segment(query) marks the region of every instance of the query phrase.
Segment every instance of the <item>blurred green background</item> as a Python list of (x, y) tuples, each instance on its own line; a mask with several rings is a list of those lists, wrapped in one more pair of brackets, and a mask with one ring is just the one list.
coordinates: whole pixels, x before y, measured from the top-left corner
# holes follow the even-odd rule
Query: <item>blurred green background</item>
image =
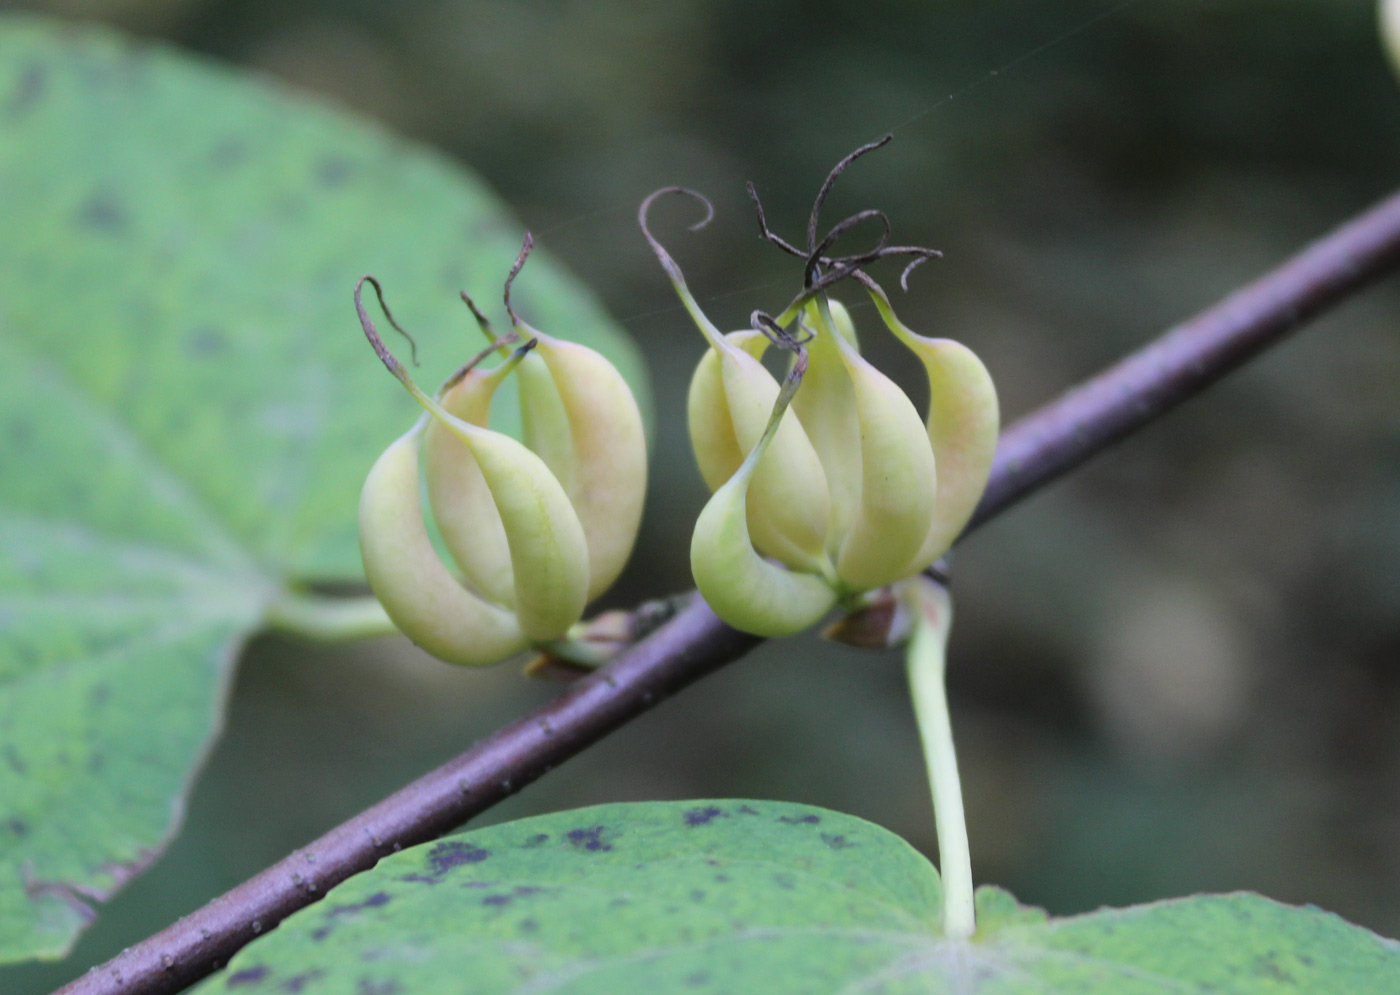
[[(890, 212), (898, 240), (940, 247), (946, 258), (919, 271), (896, 307), (917, 330), (961, 338), (980, 352), (998, 381), (1008, 422), (1205, 305), (1388, 192), (1400, 176), (1400, 94), (1377, 45), (1371, 0), (956, 0), (872, 3), (594, 0), (54, 0), (0, 5), (110, 23), (273, 76), (444, 150), (494, 184), (546, 248), (590, 283), (648, 355), (658, 404), (652, 493), (638, 553), (609, 605), (687, 588), (688, 528), (706, 497), (683, 432), (683, 389), (702, 345), (636, 230), (635, 205), (655, 187), (680, 182), (714, 198), (717, 222), (691, 236), (683, 204), (659, 207), (655, 225), (720, 325), (740, 327), (751, 309), (781, 307), (799, 278), (795, 264), (760, 242), (742, 182), (756, 182), (776, 229), (798, 239), (815, 189), (840, 155), (893, 127), (895, 143), (851, 169), (832, 197), (830, 220), (871, 205)], [(990, 525), (958, 551), (951, 685), (977, 874), (1059, 914), (1204, 890), (1254, 889), (1289, 902), (1319, 904), (1393, 937), (1400, 930), (1400, 292), (1394, 280), (1356, 300), (1183, 410)], [(430, 661), (397, 639), (341, 650), (263, 637), (243, 659), (226, 731), (192, 795), (185, 828), (169, 852), (114, 900), (65, 964), (0, 970), (0, 991), (41, 994), (179, 917), (557, 692), (508, 668), (463, 672)], [(601, 801), (716, 796), (772, 797), (822, 804), (867, 817), (935, 851), (929, 802), (898, 658), (798, 640), (773, 644), (696, 687), (490, 813), (484, 822)], [(869, 351), (918, 390), (916, 372), (857, 306)]]

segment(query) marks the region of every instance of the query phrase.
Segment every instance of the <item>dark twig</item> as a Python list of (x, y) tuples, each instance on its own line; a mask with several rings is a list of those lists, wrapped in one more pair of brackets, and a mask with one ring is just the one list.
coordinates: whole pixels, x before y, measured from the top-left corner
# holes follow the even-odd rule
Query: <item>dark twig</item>
[(1248, 284), (1015, 424), (1001, 435), (988, 487), (967, 529), (971, 530), (1219, 380), (1319, 314), (1400, 264), (1400, 194), (1395, 194), (1308, 247), (1271, 272)]
[[(372, 867), (382, 856), (454, 829), (679, 690), (752, 649), (761, 641), (726, 627), (697, 597), (671, 620), (605, 668), (577, 682), (546, 707), (503, 728), (467, 752), (180, 921), (61, 989), (59, 995), (170, 995), (213, 972), (243, 946), (348, 877)], [(980, 525), (1074, 466), (1208, 386), (1252, 356), (1400, 263), (1400, 195), (1395, 195), (1308, 248), (1278, 268), (1165, 335), (1096, 378), (1015, 424), (1003, 436), (988, 490), (969, 529)]]

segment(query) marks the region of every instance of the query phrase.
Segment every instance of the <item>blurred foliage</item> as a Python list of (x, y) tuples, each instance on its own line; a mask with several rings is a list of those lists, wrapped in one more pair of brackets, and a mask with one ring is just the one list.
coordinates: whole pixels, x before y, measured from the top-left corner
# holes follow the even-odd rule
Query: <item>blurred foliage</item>
[[(987, 359), (1012, 419), (1218, 297), (1386, 193), (1400, 173), (1400, 94), (1377, 45), (1371, 0), (955, 0), (864, 4), (675, 0), (669, 3), (310, 0), (59, 0), (27, 5), (110, 21), (259, 69), (371, 115), (470, 164), (501, 192), (546, 247), (589, 282), (647, 352), (659, 401), (654, 489), (637, 557), (611, 599), (616, 605), (686, 586), (687, 531), (705, 496), (684, 440), (682, 390), (702, 346), (635, 230), (634, 207), (655, 186), (682, 182), (715, 198), (718, 220), (693, 236), (680, 206), (656, 221), (707, 307), (728, 326), (786, 299), (798, 277), (794, 264), (760, 243), (742, 185), (754, 179), (778, 230), (797, 236), (824, 172), (847, 150), (893, 127), (895, 143), (850, 171), (832, 198), (831, 215), (873, 205), (890, 211), (898, 238), (944, 249), (896, 306), (916, 329), (963, 338)], [(1287, 902), (1314, 902), (1392, 936), (1400, 930), (1400, 298), (1390, 283), (1360, 298), (1178, 413), (986, 528), (958, 553), (951, 681), (976, 873), (1058, 913), (1201, 890), (1256, 889)], [(511, 673), (450, 671), (393, 640), (342, 652), (262, 639), (243, 660), (228, 730), (192, 800), (187, 828), (168, 856), (121, 895), (66, 966), (0, 973), (5, 991), (42, 992), (231, 886), (554, 692)], [(935, 841), (898, 662), (805, 640), (770, 645), (585, 754), (482, 821), (602, 801), (746, 795), (825, 805), (872, 819), (931, 851)], [(902, 357), (878, 332), (865, 338), (887, 369)]]

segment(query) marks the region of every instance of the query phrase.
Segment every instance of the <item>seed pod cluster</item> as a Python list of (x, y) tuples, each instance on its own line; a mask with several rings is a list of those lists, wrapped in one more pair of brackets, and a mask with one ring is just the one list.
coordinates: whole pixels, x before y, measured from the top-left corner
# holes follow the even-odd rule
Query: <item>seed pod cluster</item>
[[(529, 236), (505, 289), (514, 330), (500, 340), (468, 299), (492, 345), (454, 375), (434, 397), (422, 391), (384, 345), (360, 298), (366, 278), (356, 290), (356, 304), (364, 331), (385, 365), (425, 409), (418, 422), (379, 457), (365, 482), (360, 505), (360, 541), (367, 579), (392, 621), (424, 650), (448, 662), (467, 665), (493, 664), (532, 645), (541, 647), (566, 637), (581, 618), (586, 604), (609, 586), (623, 568), (637, 535), (646, 483), (646, 445), (640, 411), (624, 379), (605, 357), (585, 346), (546, 335), (524, 324), (510, 307), (510, 285), (532, 246)], [(492, 399), (501, 383), (511, 375), (518, 380), (524, 443), (489, 428)], [(429, 539), (420, 490), (421, 473), (434, 522), (457, 571), (448, 568)], [(504, 356), (492, 370), (479, 364), (495, 351)]]
[[(787, 635), (812, 625), (835, 605), (855, 609), (865, 594), (920, 573), (949, 548), (972, 514), (988, 479), (1000, 421), (995, 389), (985, 368), (971, 351), (955, 341), (918, 336), (897, 318), (884, 291), (861, 267), (887, 255), (913, 255), (915, 264), (936, 253), (912, 247), (888, 247), (884, 239), (869, 253), (840, 257), (829, 254), (837, 237), (860, 222), (885, 217), (871, 210), (848, 218), (817, 242), (816, 214), (840, 170), (880, 142), (852, 154), (833, 171), (814, 206), (805, 253), (769, 232), (760, 206), (759, 219), (766, 238), (807, 262), (803, 292), (775, 319), (755, 311), (752, 329), (724, 334), (702, 313), (676, 263), (649, 231), (646, 214), (657, 196), (674, 192), (706, 200), (683, 188), (665, 188), (648, 198), (639, 214), (643, 232), (708, 345), (689, 386), (689, 434), (702, 475), (713, 494), (697, 522), (691, 545), (692, 568), (699, 591), (719, 616), (734, 627), (763, 636)], [(863, 284), (885, 325), (913, 353), (928, 375), (930, 406), (924, 417), (900, 387), (862, 356), (850, 315), (826, 290), (847, 277)], [(782, 386), (761, 360), (772, 345), (793, 353)]]

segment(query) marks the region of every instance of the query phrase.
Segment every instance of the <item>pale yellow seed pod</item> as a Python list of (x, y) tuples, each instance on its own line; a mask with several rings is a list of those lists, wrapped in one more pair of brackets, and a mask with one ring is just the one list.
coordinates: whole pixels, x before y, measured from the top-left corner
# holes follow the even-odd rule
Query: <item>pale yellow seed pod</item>
[[(854, 389), (836, 338), (846, 333), (840, 329), (837, 306), (834, 302), (830, 312), (833, 322), (827, 322), (815, 303), (809, 305), (806, 312), (808, 322), (817, 333), (807, 345), (809, 362), (802, 386), (793, 399), (792, 406), (818, 454), (828, 483), (829, 501), (829, 518), (826, 548), (833, 560), (839, 555), (842, 541), (850, 529), (859, 504), (861, 485), (860, 429)], [(840, 308), (848, 329), (847, 342), (854, 342), (854, 333), (845, 310)]]
[(465, 665), (483, 665), (497, 662), (525, 648), (528, 641), (514, 615), (478, 598), (460, 585), (440, 560), (425, 530), (419, 490), (420, 425), (391, 444), (374, 464), (363, 487), (359, 513), (360, 542), (366, 574), (372, 589), (395, 625), (426, 652), (445, 661)]
[[(828, 563), (825, 546), (829, 514), (828, 485), (821, 461), (794, 412), (785, 411), (772, 440), (755, 467), (748, 495), (748, 524), (757, 550), (801, 571), (822, 572)], [(722, 380), (737, 442), (742, 451), (749, 452), (761, 438), (780, 389), (778, 383), (761, 363), (747, 352), (725, 342), (719, 347)]]
[[(541, 457), (568, 494), (573, 486), (575, 470), (575, 445), (568, 412), (555, 377), (537, 348), (522, 359), (517, 367), (523, 440), (528, 448)], [(543, 341), (539, 333), (530, 328), (527, 337)]]
[[(719, 351), (708, 348), (697, 365), (691, 380), (687, 401), (687, 421), (692, 447), (701, 475), (711, 492), (718, 490), (734, 473), (743, 462), (744, 454), (738, 444), (724, 391)], [(730, 332), (725, 339), (761, 360), (768, 344), (767, 338), (756, 330)]]
[[(426, 429), (424, 447), (425, 477), (430, 506), (444, 543), (471, 588), (489, 601), (509, 608), (515, 605), (515, 579), (506, 532), (494, 499), (469, 446), (440, 421), (433, 419)], [(500, 381), (503, 367), (491, 371), (471, 370), (440, 399), (443, 408), (465, 422), (484, 427), (488, 424), (491, 400)]]
[[(537, 338), (536, 353), (548, 369), (566, 417), (567, 447), (571, 455), (571, 473), (560, 479), (583, 528), (589, 556), (590, 576), (587, 595), (590, 600), (605, 591), (621, 572), (634, 546), (642, 515), (647, 480), (646, 441), (641, 414), (631, 390), (618, 370), (601, 354), (585, 346), (533, 332)], [(565, 440), (558, 439), (551, 444), (563, 449)]]
[(930, 406), (925, 428), (938, 466), (938, 496), (929, 532), (909, 567), (910, 574), (924, 569), (949, 549), (961, 533), (987, 486), (999, 432), (999, 403), (992, 378), (976, 354), (957, 341), (920, 336), (906, 327), (895, 315), (886, 296), (872, 287), (867, 288), (888, 328), (921, 360), (930, 384)]
[[(747, 505), (748, 523), (754, 544), (762, 552), (798, 569), (829, 572), (831, 567), (824, 547), (828, 515), (827, 483), (819, 459), (795, 415), (785, 416), (776, 438), (756, 470)], [(681, 188), (667, 188), (646, 198), (638, 213), (644, 236), (670, 278), (681, 301), (717, 356), (724, 399), (739, 452), (749, 452), (759, 440), (779, 389), (777, 383), (757, 359), (740, 346), (730, 342), (708, 318), (690, 293), (678, 266), (647, 228), (646, 215), (656, 196), (677, 192), (698, 198), (710, 210), (705, 198)], [(696, 452), (708, 481), (720, 475), (706, 466), (711, 460), (703, 450), (713, 439), (720, 439), (715, 463), (726, 462), (721, 421), (708, 421), (695, 431), (702, 441), (702, 452)], [(713, 395), (712, 380), (702, 373), (696, 396)]]
[(842, 336), (835, 337), (852, 383), (858, 414), (860, 438), (861, 484), (859, 502), (836, 563), (838, 577), (853, 591), (875, 589), (909, 575), (908, 563), (928, 535), (933, 517), (938, 480), (934, 454), (922, 420), (906, 393), (861, 356)]
[(747, 496), (751, 474), (736, 474), (711, 496), (696, 523), (691, 546), (691, 567), (698, 590), (719, 617), (733, 627), (759, 636), (774, 637), (793, 634), (814, 625), (835, 605), (836, 593), (818, 575), (787, 570), (762, 558), (753, 547), (747, 523)]
[(581, 616), (587, 598), (589, 574), (588, 550), (582, 525), (561, 485), (538, 455), (508, 436), (463, 421), (434, 406), (430, 410), (469, 447), (494, 500), (509, 545), (514, 575), (514, 607), (522, 629), (533, 641), (561, 638)]
[(764, 559), (754, 547), (749, 530), (748, 502), (756, 471), (778, 431), (792, 393), (790, 388), (772, 409), (768, 426), (738, 470), (713, 494), (697, 520), (691, 543), (691, 570), (701, 595), (720, 618), (737, 629), (767, 637), (790, 635), (814, 624), (835, 604), (836, 592), (818, 575), (787, 570)]

